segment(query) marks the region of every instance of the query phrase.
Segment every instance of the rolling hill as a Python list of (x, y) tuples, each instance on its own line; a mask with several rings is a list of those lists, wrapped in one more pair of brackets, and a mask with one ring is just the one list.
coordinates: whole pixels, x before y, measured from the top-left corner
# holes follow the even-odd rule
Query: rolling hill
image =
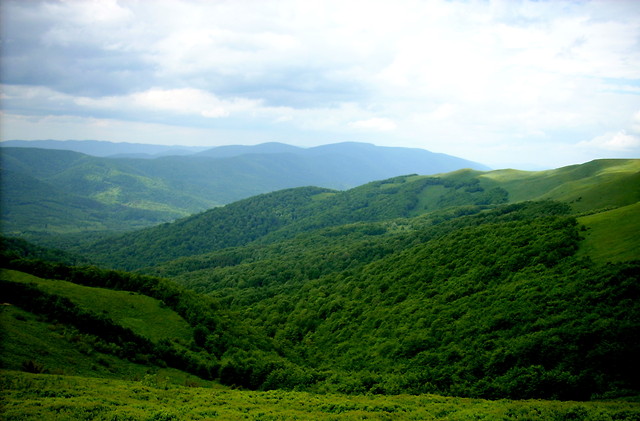
[(101, 264), (109, 264), (129, 270), (182, 257), (193, 256), (232, 246), (241, 246), (257, 240), (268, 243), (320, 228), (359, 222), (373, 222), (396, 218), (412, 217), (456, 207), (476, 207), (465, 211), (476, 212), (483, 208), (505, 203), (516, 203), (526, 200), (557, 200), (568, 204), (575, 213), (592, 213), (637, 203), (640, 199), (640, 160), (603, 160), (549, 171), (527, 172), (508, 170), (489, 171), (461, 170), (434, 176), (405, 176), (374, 182), (345, 191), (310, 188), (288, 189), (250, 198), (177, 221), (173, 224), (150, 228), (82, 247), (90, 250), (91, 257)]
[[(377, 179), (415, 172), (427, 174), (467, 167), (483, 169), (481, 165), (453, 157), (415, 149), (377, 147), (369, 144), (345, 143), (307, 149), (276, 143), (251, 146), (228, 146), (186, 156), (161, 156), (154, 159), (112, 158), (91, 156), (68, 150), (6, 147), (1, 147), (2, 195), (4, 202), (2, 208), (3, 233), (11, 235), (26, 235), (34, 239), (52, 233), (92, 231), (125, 231), (169, 221), (258, 194), (287, 188), (311, 185), (339, 189), (349, 188)], [(63, 147), (67, 142), (57, 142), (54, 147)], [(55, 203), (50, 214), (51, 203)]]
[[(377, 181), (344, 191), (315, 187), (292, 188), (251, 197), (173, 222), (68, 249), (100, 265), (130, 270), (136, 273), (64, 265), (73, 255), (52, 252), (17, 240), (3, 241), (2, 299), (18, 308), (5, 312), (12, 320), (33, 321), (21, 332), (10, 330), (18, 345), (2, 359), (10, 368), (36, 371), (43, 364), (28, 349), (37, 349), (37, 334), (55, 350), (65, 346), (90, 357), (81, 375), (123, 378), (125, 371), (145, 366), (157, 373), (163, 366), (207, 380), (254, 390), (280, 389), (358, 395), (440, 394), (468, 398), (594, 400), (639, 396), (638, 337), (640, 333), (640, 221), (638, 217), (640, 160), (604, 160), (542, 172), (460, 170), (431, 176), (409, 175)], [(54, 335), (59, 324), (77, 334), (75, 342)], [(154, 322), (160, 316), (169, 326)]]

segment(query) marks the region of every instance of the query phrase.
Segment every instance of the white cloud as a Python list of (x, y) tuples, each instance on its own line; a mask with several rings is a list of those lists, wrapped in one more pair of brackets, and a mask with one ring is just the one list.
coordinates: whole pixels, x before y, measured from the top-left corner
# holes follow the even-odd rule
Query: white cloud
[(177, 114), (187, 114), (198, 115), (208, 118), (218, 118), (227, 117), (234, 113), (242, 112), (256, 108), (260, 105), (260, 101), (237, 98), (223, 100), (212, 94), (200, 90), (188, 88), (184, 89), (166, 89), (154, 88), (149, 90), (128, 95), (99, 98), (78, 97), (73, 99), (78, 105), (95, 108), (118, 109), (128, 109), (132, 111), (156, 111), (171, 112)]
[[(12, 114), (50, 115), (128, 121), (139, 125), (163, 123), (185, 129), (184, 141), (189, 143), (188, 124), (215, 129), (233, 126), (234, 136), (251, 144), (259, 135), (278, 140), (295, 138), (299, 143), (351, 139), (421, 147), (477, 160), (506, 161), (525, 152), (532, 160), (549, 161), (549, 149), (568, 156), (577, 144), (595, 158), (604, 151), (629, 153), (640, 130), (640, 1), (598, 2), (519, 1), (371, 0), (295, 0), (219, 2), (192, 0), (125, 1), (99, 0), (48, 2), (3, 1), (3, 14), (9, 16), (3, 28), (3, 107)], [(69, 129), (68, 139), (80, 131)], [(63, 127), (72, 127), (73, 118)]]
[(428, 118), (434, 120), (444, 120), (452, 117), (455, 113), (456, 109), (454, 105), (449, 103), (446, 103), (439, 106), (432, 112), (428, 114)]
[(370, 118), (370, 119), (354, 121), (349, 123), (349, 126), (358, 129), (370, 130), (379, 131), (388, 131), (396, 129), (397, 125), (393, 120), (386, 118)]
[(631, 131), (640, 135), (640, 110), (639, 110), (633, 114), (631, 121)]
[(253, 100), (249, 100), (242, 98), (232, 98), (227, 100), (223, 100), (214, 95), (200, 90), (188, 88), (186, 89), (160, 89), (156, 88), (144, 92), (136, 93), (124, 98), (125, 101), (130, 98), (135, 105), (144, 108), (171, 111), (178, 113), (198, 114), (210, 118), (226, 117), (235, 112), (245, 111), (257, 107), (260, 102)]
[(578, 142), (577, 147), (591, 147), (608, 151), (617, 152), (635, 152), (640, 154), (640, 136), (629, 134), (624, 130), (616, 132), (608, 133), (596, 137), (588, 141)]

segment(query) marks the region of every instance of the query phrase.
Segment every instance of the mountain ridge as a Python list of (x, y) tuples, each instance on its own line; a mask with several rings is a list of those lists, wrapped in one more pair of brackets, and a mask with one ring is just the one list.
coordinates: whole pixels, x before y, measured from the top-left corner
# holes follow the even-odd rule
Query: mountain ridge
[[(482, 166), (457, 158), (423, 151), (420, 155), (412, 149), (378, 147), (370, 144), (348, 143), (314, 149), (304, 149), (283, 144), (272, 143), (254, 146), (221, 147), (222, 155), (217, 157), (195, 154), (184, 156), (160, 156), (153, 159), (98, 157), (67, 150), (15, 147), (0, 147), (0, 166), (5, 173), (14, 175), (0, 179), (2, 188), (19, 199), (20, 195), (30, 195), (30, 189), (38, 190), (35, 181), (31, 186), (22, 182), (22, 191), (11, 186), (18, 174), (23, 174), (69, 195), (78, 196), (108, 206), (116, 205), (128, 210), (128, 217), (119, 220), (119, 224), (89, 224), (99, 231), (116, 229), (121, 231), (173, 220), (258, 194), (301, 186), (317, 186), (336, 189), (347, 189), (375, 180), (408, 173), (432, 173), (469, 166)], [(9, 231), (3, 231), (15, 235), (28, 232), (36, 236), (47, 235), (47, 228), (58, 224), (57, 233), (74, 222), (58, 218), (46, 225), (38, 223), (46, 213), (46, 205), (33, 197), (27, 209), (25, 201), (17, 200), (6, 202), (3, 208), (2, 220)], [(94, 219), (90, 213), (69, 209), (81, 227), (85, 220)], [(19, 221), (10, 216), (20, 213), (26, 216)], [(266, 153), (253, 153), (262, 150)]]
[[(228, 385), (260, 390), (279, 389), (352, 394), (441, 394), (468, 398), (585, 400), (637, 396), (640, 390), (637, 337), (640, 330), (640, 221), (638, 217), (640, 160), (604, 160), (541, 172), (459, 170), (436, 175), (406, 175), (375, 181), (344, 191), (315, 187), (296, 187), (254, 196), (172, 222), (99, 241), (85, 239), (59, 253), (12, 239), (2, 242), (2, 265), (15, 272), (0, 271), (1, 282), (8, 301), (23, 309), (9, 309), (4, 316), (31, 333), (11, 330), (15, 352), (0, 351), (3, 365), (27, 371), (43, 370), (42, 362), (60, 368), (58, 358), (39, 358), (32, 344), (44, 339), (57, 348), (67, 346), (83, 355), (84, 375), (108, 376), (111, 369), (120, 374), (134, 363), (159, 371), (164, 365)], [(110, 304), (110, 300), (127, 301), (153, 317), (169, 308), (186, 322), (159, 331), (131, 306)], [(70, 259), (135, 271), (128, 273), (91, 266), (73, 267), (61, 263)], [(72, 333), (66, 346), (57, 333), (60, 323)], [(49, 323), (31, 327), (27, 320), (44, 320)]]
[[(640, 189), (628, 189), (628, 183), (640, 184), (640, 160), (605, 160), (541, 172), (529, 172), (524, 183), (513, 183), (502, 170), (486, 172), (464, 170), (433, 176), (402, 176), (370, 183), (344, 191), (310, 188), (294, 188), (257, 196), (204, 212), (161, 227), (153, 227), (94, 244), (90, 248), (101, 251), (94, 254), (98, 262), (119, 261), (122, 268), (133, 269), (140, 266), (125, 262), (130, 259), (152, 263), (213, 251), (217, 248), (245, 245), (252, 241), (273, 242), (315, 229), (359, 222), (374, 222), (392, 218), (407, 218), (449, 209), (462, 209), (466, 206), (479, 210), (506, 203), (516, 203), (526, 200), (561, 200), (575, 212), (598, 212), (612, 208), (629, 205), (640, 201)], [(568, 195), (561, 187), (567, 183), (580, 183), (591, 188), (595, 193), (585, 189)], [(604, 195), (597, 181), (600, 173), (612, 175), (605, 186), (608, 194)], [(145, 235), (156, 238), (149, 243), (144, 240)], [(528, 189), (535, 182), (543, 187)], [(524, 191), (529, 191), (529, 197), (522, 197)], [(264, 225), (273, 229), (261, 231)], [(176, 253), (177, 249), (184, 250), (182, 255)], [(230, 227), (245, 227), (238, 231)], [(182, 243), (178, 248), (168, 246)], [(274, 203), (281, 203), (282, 211)]]

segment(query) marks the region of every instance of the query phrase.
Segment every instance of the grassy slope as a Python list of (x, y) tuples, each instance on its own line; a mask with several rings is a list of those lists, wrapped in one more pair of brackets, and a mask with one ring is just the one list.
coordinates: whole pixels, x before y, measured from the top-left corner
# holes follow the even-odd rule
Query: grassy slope
[(498, 185), (510, 192), (510, 201), (550, 199), (569, 203), (576, 213), (591, 214), (577, 219), (588, 228), (579, 252), (581, 256), (588, 256), (601, 264), (607, 261), (618, 262), (628, 260), (640, 259), (640, 160), (623, 160), (607, 159), (547, 171), (529, 172), (513, 170), (501, 170), (485, 173), (479, 176), (486, 185)]
[(91, 338), (66, 325), (54, 324), (45, 321), (40, 317), (14, 306), (5, 305), (0, 308), (0, 336), (2, 345), (0, 349), (0, 360), (2, 368), (12, 370), (21, 370), (26, 362), (32, 361), (47, 373), (118, 379), (143, 379), (150, 371), (162, 377), (169, 383), (178, 384), (192, 383), (211, 384), (186, 373), (170, 368), (153, 368), (121, 359), (111, 354), (94, 350)]
[(640, 200), (640, 160), (616, 160), (611, 159), (592, 161), (584, 164), (565, 167), (547, 171), (529, 172), (513, 170), (501, 170), (488, 172), (480, 175), (480, 179), (489, 185), (498, 185), (509, 192), (511, 202), (516, 202), (524, 200), (536, 200), (549, 199), (572, 203), (573, 208), (578, 212), (582, 212), (631, 204)]
[[(170, 367), (136, 363), (119, 357), (104, 343), (94, 336), (85, 334), (70, 325), (50, 321), (47, 317), (31, 313), (9, 303), (5, 303), (0, 308), (0, 367), (9, 370), (32, 370), (34, 365), (38, 371), (50, 374), (60, 374), (102, 378), (139, 380), (152, 375), (164, 384), (180, 384), (218, 386), (215, 382), (203, 380), (191, 374)], [(67, 298), (84, 310), (105, 315), (124, 327), (155, 342), (165, 339), (175, 339), (187, 345), (192, 337), (192, 330), (181, 317), (152, 298), (131, 292), (86, 287), (63, 281), (42, 279), (25, 273), (9, 270), (0, 270), (1, 278), (13, 282), (34, 284), (47, 293)], [(30, 364), (30, 368), (25, 368), (25, 364)]]
[[(595, 212), (631, 204), (640, 201), (640, 160), (602, 160), (555, 170), (536, 172), (506, 170), (486, 172), (462, 170), (433, 177), (421, 176), (406, 176), (370, 183), (347, 191), (322, 194), (322, 199), (306, 194), (304, 189), (292, 189), (254, 197), (183, 219), (174, 223), (148, 229), (87, 246), (95, 263), (131, 270), (187, 256), (193, 256), (233, 246), (243, 246), (253, 241), (272, 242), (319, 228), (366, 221), (380, 221), (394, 218), (416, 216), (456, 206), (491, 206), (505, 202), (550, 199), (570, 203), (576, 213)], [(272, 204), (275, 198), (279, 204)]]
[(178, 314), (162, 305), (158, 300), (142, 295), (130, 292), (87, 287), (64, 281), (43, 279), (17, 271), (7, 270), (1, 270), (0, 275), (4, 279), (15, 282), (36, 283), (40, 289), (48, 293), (69, 298), (73, 302), (81, 308), (90, 311), (104, 314), (122, 326), (130, 329), (136, 333), (155, 342), (165, 339), (178, 338), (188, 342), (193, 336), (192, 329)]
[(320, 395), (297, 392), (270, 391), (266, 392), (250, 392), (204, 388), (190, 388), (169, 386), (156, 376), (149, 376), (139, 382), (60, 376), (47, 376), (6, 371), (0, 372), (3, 392), (3, 419), (33, 419), (46, 420), (71, 419), (186, 420), (218, 419), (229, 420), (250, 419), (259, 420), (304, 419), (334, 420), (365, 419), (461, 420), (480, 419), (505, 420), (565, 420), (572, 419), (595, 420), (637, 420), (640, 416), (640, 404), (635, 402), (584, 402), (485, 400), (440, 397), (435, 395), (364, 396)]
[(579, 253), (584, 256), (588, 256), (598, 262), (612, 261), (616, 262), (628, 260), (640, 259), (640, 202), (634, 204), (580, 218), (577, 220), (587, 228)]

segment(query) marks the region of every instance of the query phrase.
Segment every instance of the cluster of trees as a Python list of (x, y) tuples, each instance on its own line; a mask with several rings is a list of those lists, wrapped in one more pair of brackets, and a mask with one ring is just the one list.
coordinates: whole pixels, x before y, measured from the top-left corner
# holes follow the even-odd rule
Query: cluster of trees
[(456, 206), (487, 207), (505, 203), (508, 197), (506, 190), (500, 188), (484, 189), (476, 178), (449, 178), (414, 176), (403, 176), (382, 181), (374, 182), (346, 191), (336, 191), (314, 187), (305, 187), (283, 190), (246, 199), (171, 223), (76, 247), (75, 251), (82, 252), (93, 261), (106, 266), (128, 270), (138, 269), (183, 257), (194, 256), (213, 251), (242, 246), (258, 241), (264, 244), (274, 243), (323, 228), (340, 226), (346, 224), (383, 221), (395, 218), (405, 218)]
[[(287, 359), (305, 367), (321, 389), (357, 393), (434, 393), (486, 397), (587, 399), (593, 395), (622, 394), (639, 389), (640, 368), (634, 357), (640, 350), (631, 338), (640, 334), (640, 306), (632, 300), (638, 295), (639, 262), (602, 266), (575, 257), (581, 232), (567, 205), (554, 202), (535, 202), (501, 206), (491, 211), (465, 210), (470, 216), (454, 217), (455, 212), (443, 212), (429, 218), (373, 224), (356, 224), (328, 229), (275, 244), (224, 250), (231, 263), (204, 270), (207, 263), (219, 261), (220, 252), (192, 260), (193, 268), (183, 259), (176, 268), (167, 263), (161, 270), (180, 272), (174, 279), (217, 298), (221, 307), (241, 314), (274, 340), (274, 345)], [(306, 387), (308, 379), (291, 374), (286, 380), (287, 387)]]
[[(576, 257), (581, 231), (568, 205), (554, 202), (529, 202), (493, 207), (480, 202), (411, 218), (388, 219), (383, 215), (406, 215), (406, 203), (399, 202), (396, 214), (391, 211), (393, 204), (380, 195), (367, 196), (364, 188), (362, 202), (376, 203), (368, 222), (326, 225), (323, 218), (344, 216), (311, 212), (305, 219), (306, 206), (326, 206), (329, 200), (343, 200), (337, 193), (310, 189), (295, 207), (279, 203), (277, 193), (271, 197), (282, 219), (264, 224), (292, 230), (279, 241), (266, 240), (269, 235), (279, 235), (276, 229), (247, 245), (236, 243), (208, 254), (166, 262), (147, 271), (173, 277), (172, 281), (155, 276), (37, 261), (37, 249), (28, 255), (16, 248), (4, 254), (3, 265), (47, 278), (64, 279), (85, 285), (134, 291), (159, 299), (177, 312), (194, 328), (190, 349), (174, 349), (171, 341), (152, 345), (152, 354), (172, 365), (227, 383), (254, 389), (280, 388), (352, 393), (435, 393), (471, 397), (588, 399), (595, 396), (613, 396), (640, 392), (640, 346), (634, 339), (640, 335), (640, 261), (603, 265)], [(414, 185), (403, 178), (374, 187), (378, 192), (388, 189), (396, 195)], [(450, 193), (485, 195), (473, 181), (452, 186)], [(291, 198), (300, 198), (297, 191), (290, 190)], [(425, 177), (424, 189), (433, 183)]]

